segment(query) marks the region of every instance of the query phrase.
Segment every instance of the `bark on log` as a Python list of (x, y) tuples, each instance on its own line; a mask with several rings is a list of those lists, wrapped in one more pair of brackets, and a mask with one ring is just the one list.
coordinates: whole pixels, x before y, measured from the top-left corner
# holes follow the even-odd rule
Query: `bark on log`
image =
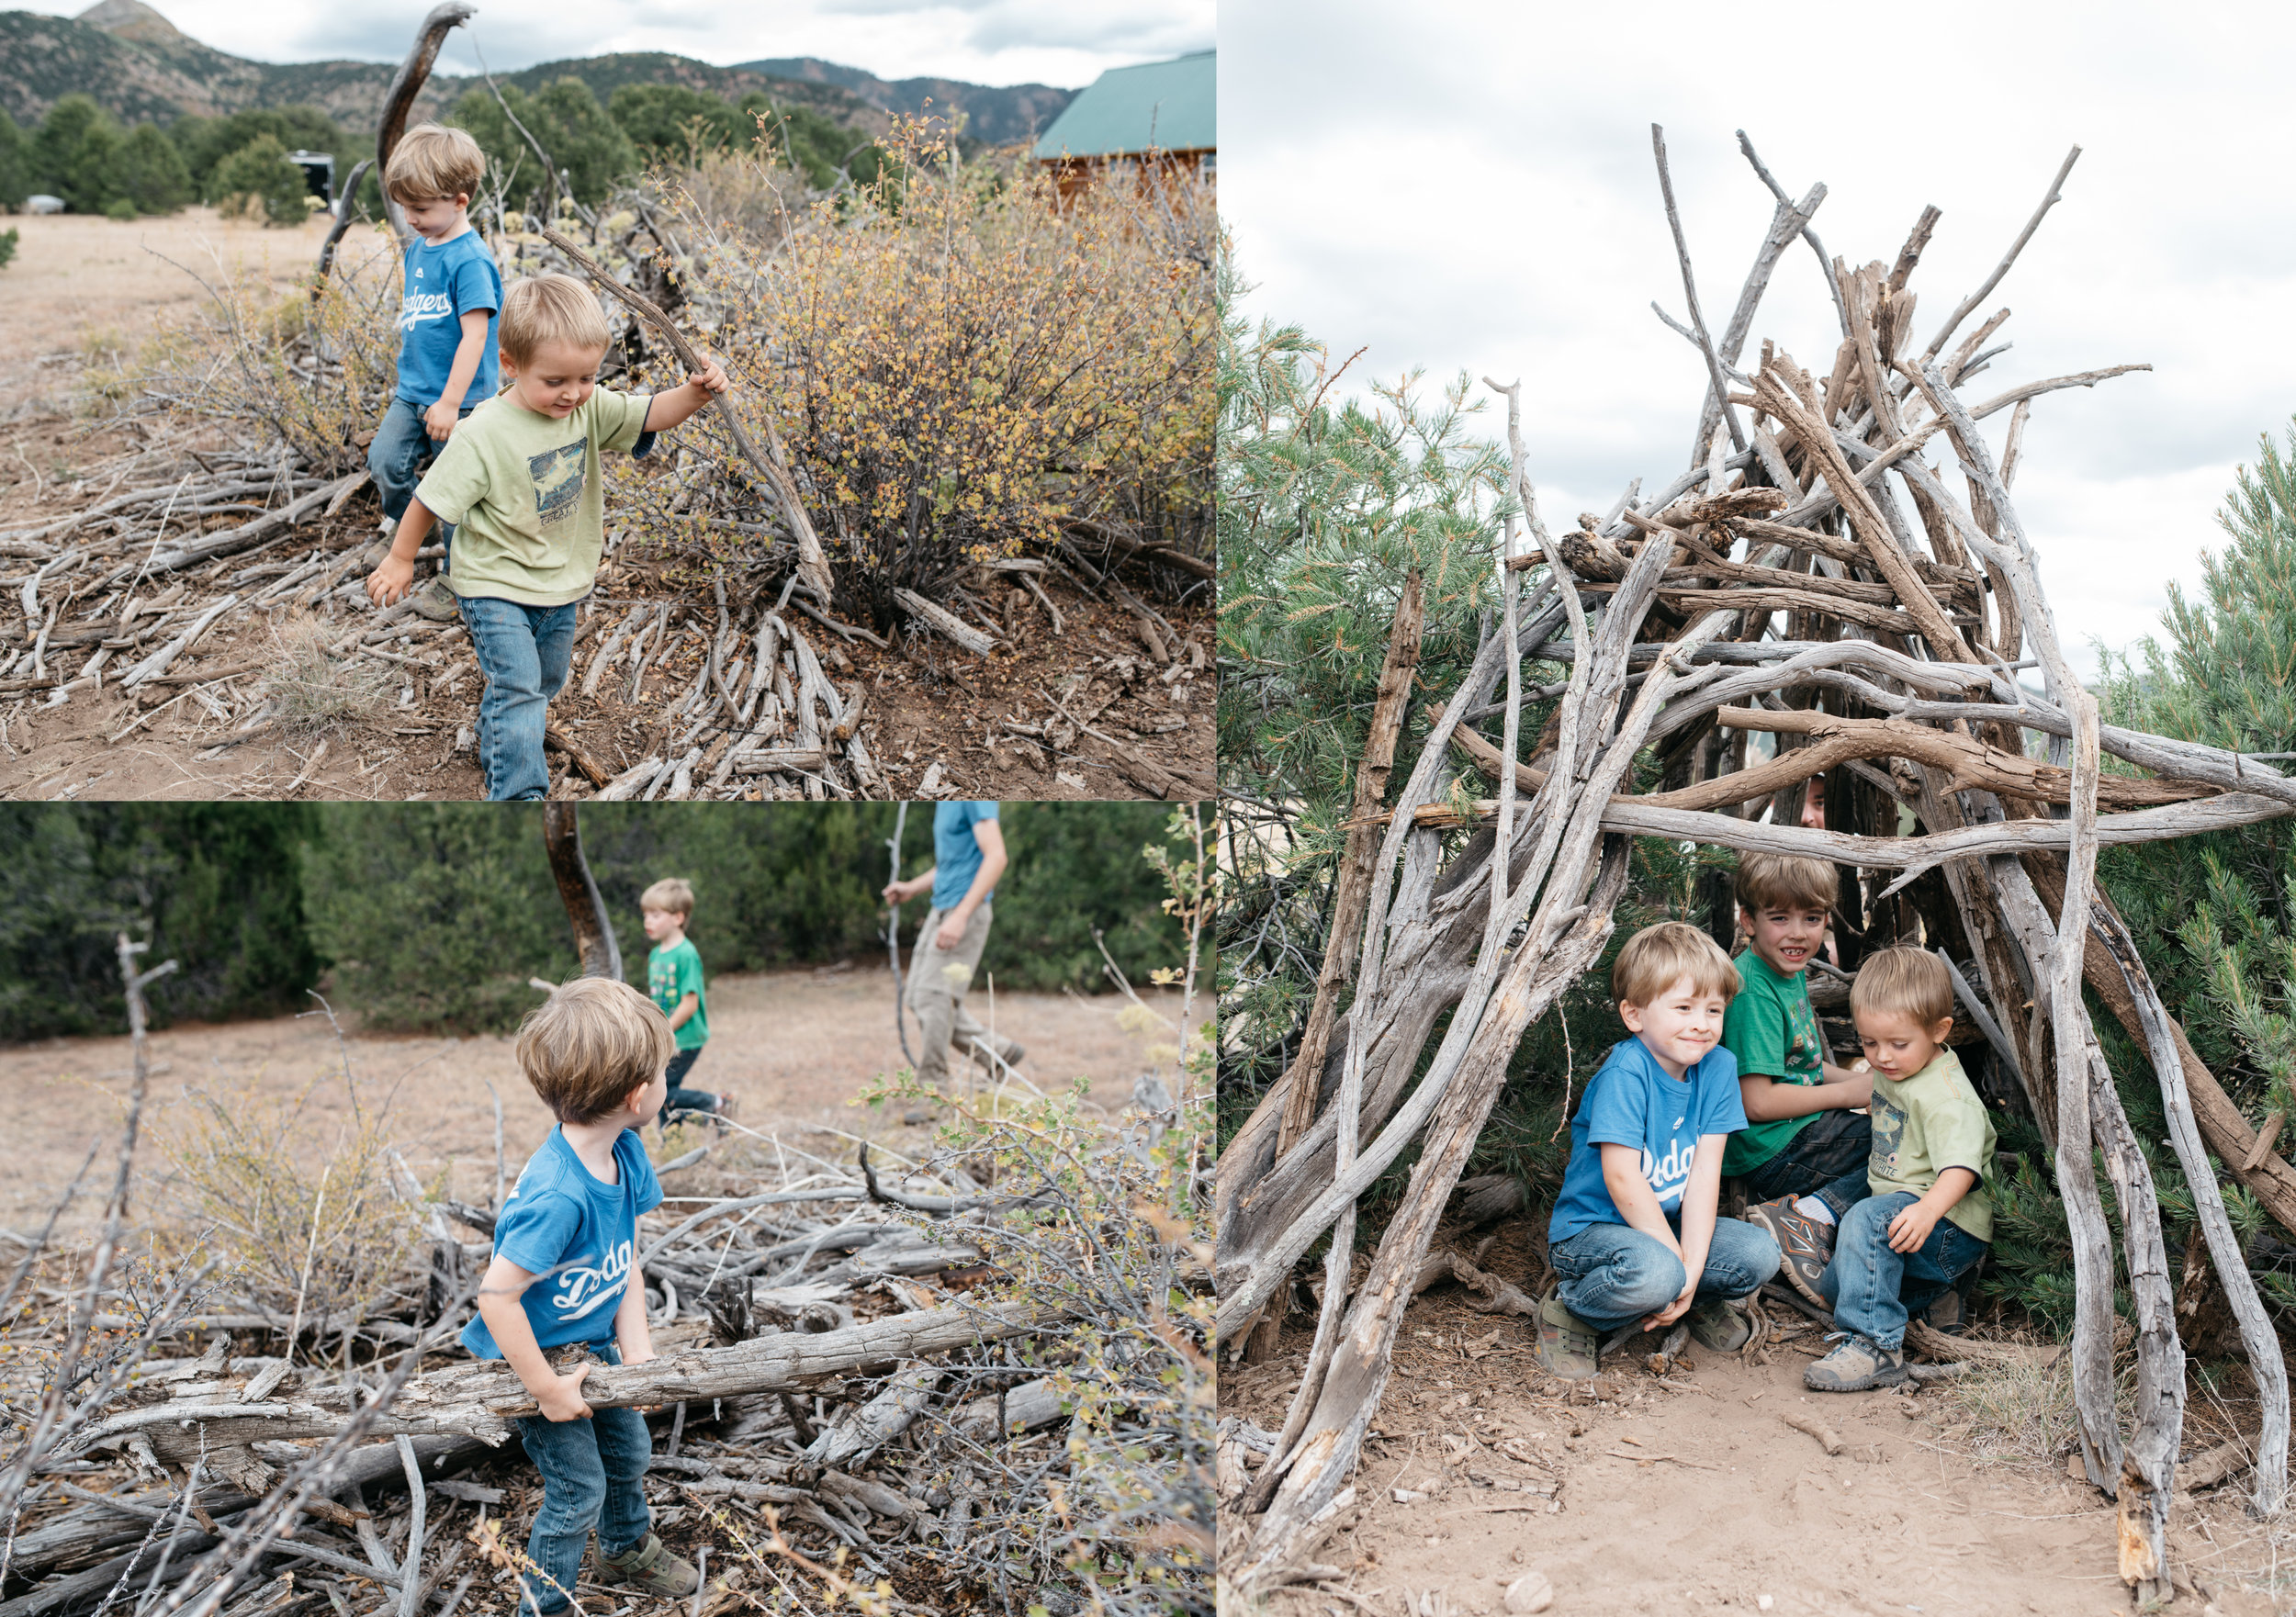
[[(822, 1333), (776, 1332), (727, 1347), (677, 1351), (637, 1365), (596, 1365), (583, 1384), (583, 1397), (594, 1408), (703, 1400), (748, 1393), (801, 1389), (833, 1376), (1035, 1331), (1052, 1325), (1058, 1316), (1018, 1304), (983, 1309), (952, 1308), (906, 1314)], [(145, 1431), (154, 1443), (196, 1454), (199, 1448), (327, 1435), (340, 1429), (351, 1412), (352, 1392), (334, 1387), (302, 1394), (285, 1383), (262, 1403), (174, 1398), (126, 1409), (92, 1428), (76, 1442), (79, 1448), (129, 1431)], [(512, 1434), (511, 1420), (538, 1411), (514, 1370), (498, 1361), (459, 1364), (411, 1379), (388, 1411), (373, 1419), (376, 1434), (450, 1435), (498, 1446)]]
[(544, 805), (544, 840), (553, 876), (574, 930), (583, 975), (621, 981), (623, 963), (612, 924), (580, 848), (578, 804), (554, 801)]
[[(393, 152), (402, 135), (413, 105), (427, 80), (447, 34), (474, 16), (477, 7), (464, 0), (444, 0), (427, 14), (414, 41), (386, 93), (377, 133), (376, 164), (378, 173), (387, 172)], [(385, 207), (391, 227), (403, 244), (410, 233), (402, 212), (385, 186)]]

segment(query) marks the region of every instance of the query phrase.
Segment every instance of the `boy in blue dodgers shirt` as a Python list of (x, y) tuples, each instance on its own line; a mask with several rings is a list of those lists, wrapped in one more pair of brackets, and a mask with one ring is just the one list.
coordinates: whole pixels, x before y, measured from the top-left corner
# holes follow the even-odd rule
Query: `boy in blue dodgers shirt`
[(1839, 1345), (1805, 1370), (1805, 1384), (1814, 1391), (1846, 1392), (1897, 1385), (1908, 1377), (1901, 1344), (1910, 1313), (1945, 1294), (1990, 1248), (1996, 1130), (1953, 1052), (1943, 1042), (1951, 1031), (1953, 989), (1943, 961), (1923, 949), (1894, 947), (1868, 956), (1852, 984), (1851, 1007), (1863, 1050), (1874, 1073), (1871, 1156), (1851, 1188), (1861, 1195), (1843, 1217), (1821, 1289), (1833, 1312)]
[(1756, 1291), (1779, 1267), (1779, 1249), (1766, 1231), (1717, 1215), (1722, 1151), (1728, 1136), (1746, 1124), (1733, 1057), (1718, 1044), (1726, 1006), (1739, 986), (1736, 969), (1708, 936), (1687, 924), (1669, 921), (1643, 929), (1625, 945), (1613, 969), (1612, 990), (1621, 1018), (1634, 1037), (1615, 1046), (1588, 1085), (1572, 1124), (1572, 1150), (1550, 1222), (1548, 1260), (1560, 1280), (1538, 1310), (1539, 1358), (1547, 1370), (1572, 1380), (1593, 1376), (1601, 1335), (1636, 1322), (1657, 1329), (1688, 1314), (1690, 1329), (1703, 1344), (1731, 1352), (1749, 1340), (1751, 1326), (1732, 1304)]
[(542, 1410), (514, 1422), (545, 1485), (521, 1574), (520, 1617), (561, 1612), (571, 1603), (590, 1532), (598, 1528), (600, 1578), (665, 1596), (691, 1594), (700, 1586), (696, 1569), (665, 1548), (653, 1533), (640, 1481), (652, 1456), (645, 1417), (633, 1408), (591, 1409), (580, 1392), (588, 1364), (560, 1376), (545, 1353), (572, 1344), (587, 1346), (613, 1364), (653, 1359), (636, 1245), (637, 1218), (659, 1204), (663, 1195), (639, 1139), (667, 1094), (662, 1072), (675, 1047), (666, 1019), (645, 995), (620, 981), (585, 977), (563, 985), (526, 1018), (516, 1043), (517, 1064), (560, 1122), (523, 1171), (496, 1223), (494, 1252), (462, 1343), (480, 1358), (507, 1360)]
[(558, 274), (519, 279), (504, 295), (500, 350), (510, 388), (481, 405), (456, 433), (411, 499), (390, 552), (367, 578), (367, 594), (378, 606), (391, 606), (407, 592), (417, 551), (434, 519), (461, 524), (447, 575), (486, 682), (479, 711), (478, 750), (489, 800), (539, 800), (550, 784), (543, 753), (547, 703), (564, 686), (569, 670), (578, 605), (591, 590), (604, 545), (602, 451), (648, 452), (654, 433), (682, 422), (729, 385), (723, 368), (708, 358), (685, 385), (651, 395), (622, 393), (595, 384), (611, 336), (596, 296), (583, 284)]
[[(405, 249), (396, 390), (370, 445), (368, 462), (381, 501), (386, 533), (396, 528), (416, 487), (418, 476), (477, 404), (494, 396), (499, 387), (497, 329), (504, 286), (492, 253), (468, 223), (467, 204), (483, 176), (486, 159), (473, 138), (464, 130), (426, 122), (406, 132), (393, 151), (381, 181), (417, 240)], [(454, 597), (442, 582), (446, 567), (415, 594), (410, 605), (421, 615), (443, 622), (456, 615)], [(449, 523), (441, 532), (442, 545), (450, 550), (455, 528)]]

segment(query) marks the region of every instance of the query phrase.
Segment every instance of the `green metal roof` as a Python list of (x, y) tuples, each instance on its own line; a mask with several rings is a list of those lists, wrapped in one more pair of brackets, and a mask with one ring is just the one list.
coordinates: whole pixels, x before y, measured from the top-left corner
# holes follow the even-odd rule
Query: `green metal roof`
[(1215, 51), (1205, 51), (1165, 62), (1109, 71), (1070, 102), (1035, 147), (1036, 158), (1110, 157), (1151, 150), (1176, 152), (1215, 149)]

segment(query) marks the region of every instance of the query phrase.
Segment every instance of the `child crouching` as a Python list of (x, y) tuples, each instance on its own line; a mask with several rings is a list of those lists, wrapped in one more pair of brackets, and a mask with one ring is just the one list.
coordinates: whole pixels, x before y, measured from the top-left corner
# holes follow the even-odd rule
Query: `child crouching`
[(587, 977), (564, 985), (526, 1018), (516, 1045), (517, 1064), (560, 1122), (523, 1171), (496, 1223), (493, 1258), (480, 1286), (478, 1314), (460, 1339), (478, 1357), (508, 1361), (542, 1411), (514, 1423), (544, 1481), (544, 1497), (528, 1541), (519, 1617), (561, 1612), (570, 1604), (591, 1529), (599, 1531), (599, 1577), (659, 1596), (692, 1594), (699, 1574), (654, 1535), (640, 1481), (652, 1457), (645, 1417), (629, 1408), (591, 1409), (580, 1393), (588, 1364), (560, 1376), (546, 1352), (584, 1346), (613, 1364), (653, 1359), (641, 1274), (635, 1260), (636, 1218), (663, 1199), (638, 1133), (658, 1110), (667, 1093), (662, 1070), (674, 1047), (667, 1021), (646, 996), (621, 982)]
[(1863, 1049), (1874, 1075), (1871, 1105), (1873, 1145), (1866, 1177), (1871, 1195), (1844, 1214), (1822, 1285), (1841, 1340), (1832, 1353), (1805, 1370), (1805, 1384), (1814, 1390), (1844, 1392), (1896, 1385), (1908, 1378), (1901, 1344), (1910, 1312), (1927, 1307), (1976, 1264), (1990, 1245), (1996, 1131), (1954, 1054), (1942, 1044), (1952, 1027), (1953, 991), (1945, 965), (1922, 949), (1901, 948), (1878, 951), (1864, 961), (1852, 986), (1851, 1007)]
[(1780, 1266), (1779, 1248), (1771, 1235), (1742, 1221), (1716, 1217), (1722, 1157), (1727, 1138), (1746, 1126), (1734, 1057), (1718, 1044), (1728, 1003), (1740, 985), (1737, 971), (1711, 938), (1685, 924), (1671, 921), (1647, 928), (1626, 942), (1615, 965), (1611, 986), (1622, 1019), (1634, 1037), (1615, 1046), (1590, 1083), (1572, 1125), (1572, 1151), (1550, 1222), (1548, 1259), (1560, 1282), (1540, 1306), (1539, 1358), (1548, 1370), (1572, 1380), (1593, 1376), (1601, 1334), (1638, 1322), (1661, 1328), (1686, 1315), (1694, 1336), (1716, 1351), (1733, 1351), (1746, 1342), (1751, 1328), (1733, 1303), (1754, 1293)]

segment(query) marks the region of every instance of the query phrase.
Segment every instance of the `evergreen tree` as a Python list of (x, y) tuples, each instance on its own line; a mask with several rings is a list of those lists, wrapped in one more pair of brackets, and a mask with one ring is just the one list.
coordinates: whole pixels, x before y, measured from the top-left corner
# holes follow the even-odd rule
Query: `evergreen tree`
[(190, 175), (178, 148), (154, 126), (147, 123), (134, 127), (118, 148), (113, 182), (116, 187), (115, 202), (126, 202), (132, 213), (154, 215), (173, 212), (183, 207), (194, 195)]
[(0, 211), (14, 212), (21, 209), (32, 188), (30, 168), (30, 140), (5, 109), (0, 109)]
[(640, 165), (637, 149), (581, 80), (563, 77), (531, 96), (511, 85), (501, 86), (502, 104), (482, 89), (467, 92), (456, 103), (451, 121), (470, 131), (487, 155), (495, 175), (505, 180), (512, 198), (537, 198), (549, 194), (550, 186), (532, 147), (504, 114), (505, 106), (566, 175), (575, 198), (589, 206), (602, 201), (617, 183), (634, 174)]
[(681, 84), (625, 84), (613, 91), (609, 105), (610, 116), (647, 164), (685, 163), (694, 152), (738, 147), (753, 137), (754, 124), (744, 112), (725, 100)]
[(118, 194), (112, 176), (121, 136), (116, 125), (91, 97), (78, 94), (62, 96), (51, 107), (32, 144), (33, 183), (61, 197), (73, 211), (99, 214)]
[(183, 157), (195, 194), (210, 202), (221, 199), (209, 184), (219, 163), (264, 135), (277, 140), (282, 151), (303, 150), (327, 152), (336, 157), (338, 174), (345, 177), (357, 158), (354, 141), (325, 113), (306, 105), (287, 107), (250, 109), (219, 118), (189, 116), (178, 119), (168, 132)]
[(287, 159), (285, 149), (276, 136), (267, 133), (258, 137), (216, 165), (208, 185), (209, 197), (222, 207), (262, 208), (267, 224), (283, 226), (299, 225), (309, 218), (308, 187), (303, 169)]

